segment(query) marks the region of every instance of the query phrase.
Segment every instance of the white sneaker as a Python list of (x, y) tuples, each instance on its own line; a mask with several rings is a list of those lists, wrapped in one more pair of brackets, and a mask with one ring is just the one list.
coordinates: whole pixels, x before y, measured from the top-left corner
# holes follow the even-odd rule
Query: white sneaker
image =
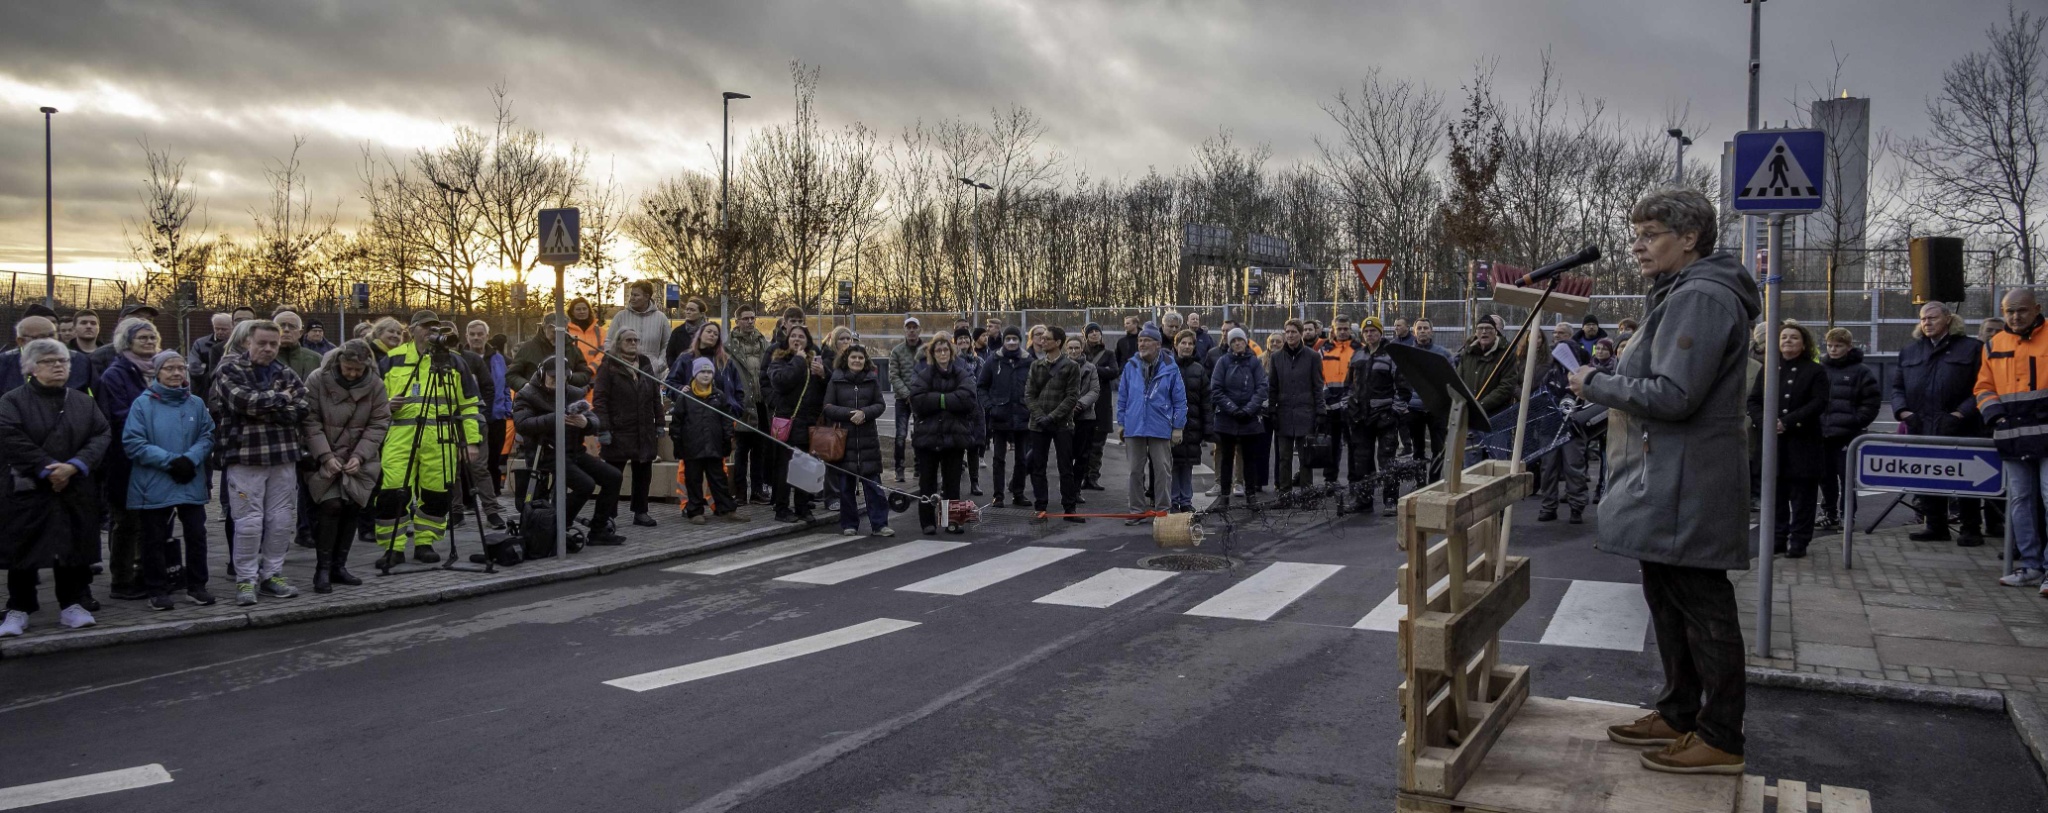
[(2032, 586), (2042, 582), (2048, 575), (2043, 570), (2023, 567), (2001, 577), (1998, 581), (2001, 586), (2016, 587)]
[(872, 535), (880, 537), (893, 537), (895, 533), (892, 528), (886, 526), (874, 530)]
[(64, 628), (77, 629), (96, 625), (96, 621), (89, 611), (85, 610), (82, 606), (75, 604), (64, 608), (60, 613), (59, 619)]
[(1219, 496), (1221, 492), (1221, 488), (1220, 484), (1214, 484), (1205, 491), (1205, 496), (1211, 497), (1215, 497)]
[(1232, 496), (1237, 497), (1241, 497), (1245, 495), (1244, 486), (1241, 484), (1237, 484), (1233, 486), (1232, 492)]
[(5, 613), (4, 620), (0, 620), (0, 637), (15, 637), (23, 635), (27, 629), (28, 614), (23, 612), (10, 610)]

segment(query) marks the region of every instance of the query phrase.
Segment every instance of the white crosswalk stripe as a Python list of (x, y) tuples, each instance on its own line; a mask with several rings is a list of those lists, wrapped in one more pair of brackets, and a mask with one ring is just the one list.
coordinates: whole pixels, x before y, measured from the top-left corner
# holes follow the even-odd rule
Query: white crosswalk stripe
[(1391, 593), (1367, 615), (1354, 625), (1353, 629), (1364, 629), (1385, 632), (1396, 632), (1398, 628), (1398, 620), (1405, 616), (1405, 607), (1399, 600), (1399, 593), (1396, 591)]
[(1269, 619), (1344, 567), (1336, 565), (1277, 562), (1188, 611), (1187, 615), (1262, 621)]
[(143, 766), (0, 789), (0, 810), (12, 810), (97, 795), (173, 782), (171, 775), (160, 763)]
[(860, 538), (835, 535), (819, 535), (775, 542), (744, 551), (666, 568), (664, 572), (706, 575), (718, 575), (787, 558), (853, 541)]
[(1545, 631), (1540, 643), (1563, 646), (1643, 652), (1650, 616), (1640, 586), (1634, 584), (1576, 580), (1571, 583)]
[(916, 540), (837, 562), (779, 577), (777, 581), (830, 585), (838, 584), (965, 546), (968, 543), (930, 540)]
[(795, 640), (717, 658), (603, 682), (607, 685), (636, 692), (643, 692), (725, 674), (823, 651), (917, 626), (918, 622), (881, 618), (848, 627)]
[(900, 588), (900, 591), (929, 593), (947, 595), (964, 595), (1083, 552), (1075, 548), (1025, 547), (999, 557), (971, 565)]
[(1111, 568), (1053, 593), (1034, 600), (1035, 603), (1097, 608), (1106, 608), (1169, 580), (1176, 574), (1172, 572), (1130, 568)]

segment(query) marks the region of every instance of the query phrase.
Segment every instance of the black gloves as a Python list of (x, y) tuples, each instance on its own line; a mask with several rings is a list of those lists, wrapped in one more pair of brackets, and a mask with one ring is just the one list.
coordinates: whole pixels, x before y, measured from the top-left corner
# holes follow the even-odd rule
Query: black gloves
[(173, 459), (168, 468), (170, 476), (175, 483), (182, 485), (191, 482), (197, 475), (196, 467), (191, 458), (180, 456)]

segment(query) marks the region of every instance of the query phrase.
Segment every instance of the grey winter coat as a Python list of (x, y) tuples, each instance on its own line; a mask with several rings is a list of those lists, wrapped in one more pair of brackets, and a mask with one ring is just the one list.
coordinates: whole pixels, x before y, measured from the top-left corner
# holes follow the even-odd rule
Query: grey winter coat
[(1658, 279), (1646, 297), (1643, 322), (1611, 374), (1593, 374), (1582, 389), (1591, 402), (1610, 407), (1609, 461), (1614, 467), (1607, 496), (1599, 505), (1599, 550), (1645, 561), (1706, 569), (1741, 570), (1749, 568), (1748, 456), (1744, 430), (1749, 332), (1761, 309), (1755, 283), (1733, 254), (1722, 250)]
[(330, 477), (319, 467), (304, 475), (310, 497), (315, 504), (342, 497), (359, 506), (368, 506), (381, 481), (381, 449), (392, 420), (386, 389), (375, 367), (370, 367), (354, 387), (344, 387), (338, 370), (340, 354), (332, 354), (306, 381), (309, 411), (301, 423), (309, 460), (322, 465), (331, 456), (339, 456), (344, 462), (352, 456), (361, 460), (357, 471)]

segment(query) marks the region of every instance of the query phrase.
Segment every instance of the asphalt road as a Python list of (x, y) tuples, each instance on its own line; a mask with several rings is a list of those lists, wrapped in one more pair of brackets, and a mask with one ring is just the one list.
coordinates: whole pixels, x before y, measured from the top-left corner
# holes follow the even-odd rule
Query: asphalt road
[[(1389, 519), (1322, 512), (1265, 515), (1239, 522), (1227, 541), (1244, 566), (1218, 574), (1177, 574), (1101, 608), (1039, 603), (1055, 593), (1155, 553), (1146, 530), (1111, 521), (1031, 526), (1017, 512), (997, 513), (970, 535), (934, 538), (967, 544), (826, 585), (868, 552), (914, 550), (915, 521), (897, 521), (897, 539), (861, 538), (716, 574), (670, 572), (659, 566), (449, 604), (285, 627), (0, 662), (0, 789), (160, 763), (173, 782), (34, 807), (39, 811), (214, 811), (253, 804), (299, 811), (421, 810), (652, 811), (1275, 811), (1391, 809), (1397, 731), (1393, 634), (1357, 627), (1390, 594), (1398, 561)], [(1870, 789), (1880, 811), (2048, 811), (2048, 788), (2003, 716), (1752, 688), (1750, 773)], [(1533, 524), (1534, 503), (1519, 511), (1513, 545), (1537, 567), (1533, 598), (1507, 630), (1504, 660), (1532, 665), (1535, 695), (1646, 704), (1660, 683), (1655, 651), (1620, 595), (1637, 579), (1632, 563), (1591, 550), (1592, 525)], [(1227, 592), (1266, 571), (1299, 576), (1258, 596)], [(762, 649), (810, 641), (819, 647), (770, 663)], [(1003, 557), (1044, 556), (1017, 573), (982, 564)]]

